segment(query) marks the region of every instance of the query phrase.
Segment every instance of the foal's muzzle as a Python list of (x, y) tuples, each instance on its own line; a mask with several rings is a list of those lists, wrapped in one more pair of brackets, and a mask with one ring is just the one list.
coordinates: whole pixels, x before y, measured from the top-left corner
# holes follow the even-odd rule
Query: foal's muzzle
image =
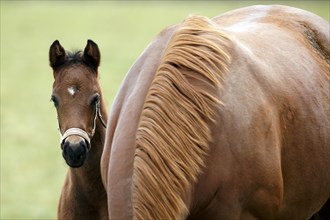
[(67, 164), (71, 167), (77, 168), (83, 165), (87, 156), (87, 154), (90, 148), (90, 139), (88, 134), (84, 131), (78, 128), (69, 128), (61, 137), (61, 142), (62, 154)]

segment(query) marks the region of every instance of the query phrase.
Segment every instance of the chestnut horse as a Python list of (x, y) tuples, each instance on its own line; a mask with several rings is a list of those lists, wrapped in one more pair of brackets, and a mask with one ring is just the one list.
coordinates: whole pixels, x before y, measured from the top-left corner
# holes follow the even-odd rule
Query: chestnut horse
[(318, 16), (302, 10), (283, 6), (253, 6), (232, 11), (211, 19), (199, 16), (191, 16), (181, 23), (163, 30), (144, 51), (128, 72), (110, 112), (104, 150), (101, 160), (102, 178), (107, 190), (109, 219), (280, 219), (308, 219), (322, 207), (330, 197), (330, 117), (329, 94), (330, 48), (329, 23)]
[(63, 156), (66, 162), (70, 167), (65, 180), (58, 207), (58, 219), (108, 219), (107, 202), (106, 192), (103, 186), (100, 173), (100, 160), (103, 149), (105, 134), (105, 124), (102, 117), (103, 114), (105, 121), (107, 116), (98, 77), (98, 68), (100, 61), (100, 53), (97, 45), (89, 39), (84, 52), (66, 52), (57, 40), (51, 45), (49, 53), (50, 65), (53, 70), (54, 81), (51, 99), (53, 101), (57, 111), (59, 128), (61, 135), (60, 143)]

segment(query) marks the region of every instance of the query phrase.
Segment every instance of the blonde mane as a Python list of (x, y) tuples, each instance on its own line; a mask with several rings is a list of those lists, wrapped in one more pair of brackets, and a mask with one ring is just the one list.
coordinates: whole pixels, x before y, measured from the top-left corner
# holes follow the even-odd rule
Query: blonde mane
[(148, 93), (141, 116), (136, 138), (136, 146), (133, 173), (132, 198), (134, 219), (184, 219), (189, 213), (187, 201), (191, 193), (192, 183), (196, 182), (199, 175), (205, 165), (205, 159), (208, 154), (211, 138), (210, 123), (215, 120), (216, 108), (221, 102), (216, 95), (228, 66), (230, 58), (226, 49), (229, 45), (229, 40), (226, 35), (217, 29), (216, 25), (208, 18), (197, 16), (190, 16), (176, 30), (169, 42)]

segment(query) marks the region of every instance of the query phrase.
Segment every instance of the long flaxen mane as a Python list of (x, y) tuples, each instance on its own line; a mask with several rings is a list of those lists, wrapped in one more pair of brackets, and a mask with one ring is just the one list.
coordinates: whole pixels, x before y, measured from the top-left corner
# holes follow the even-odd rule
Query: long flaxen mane
[(136, 146), (133, 173), (132, 198), (134, 219), (183, 219), (189, 214), (187, 200), (191, 192), (192, 184), (197, 181), (198, 176), (205, 165), (205, 160), (208, 153), (211, 140), (210, 124), (215, 120), (216, 108), (221, 103), (216, 94), (220, 87), (230, 59), (227, 51), (229, 40), (226, 35), (217, 29), (216, 24), (207, 18), (198, 16), (191, 16), (178, 26), (170, 40), (165, 50), (159, 66), (146, 98), (136, 136)]

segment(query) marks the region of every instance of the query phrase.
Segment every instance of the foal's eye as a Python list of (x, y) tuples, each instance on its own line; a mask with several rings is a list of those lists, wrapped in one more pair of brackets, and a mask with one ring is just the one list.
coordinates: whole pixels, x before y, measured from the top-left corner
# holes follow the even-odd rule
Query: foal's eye
[(90, 106), (93, 107), (97, 105), (99, 103), (100, 99), (100, 96), (97, 92), (96, 94), (92, 96), (90, 102)]
[(58, 107), (59, 103), (58, 98), (56, 96), (52, 95), (51, 98), (51, 100), (56, 108)]

